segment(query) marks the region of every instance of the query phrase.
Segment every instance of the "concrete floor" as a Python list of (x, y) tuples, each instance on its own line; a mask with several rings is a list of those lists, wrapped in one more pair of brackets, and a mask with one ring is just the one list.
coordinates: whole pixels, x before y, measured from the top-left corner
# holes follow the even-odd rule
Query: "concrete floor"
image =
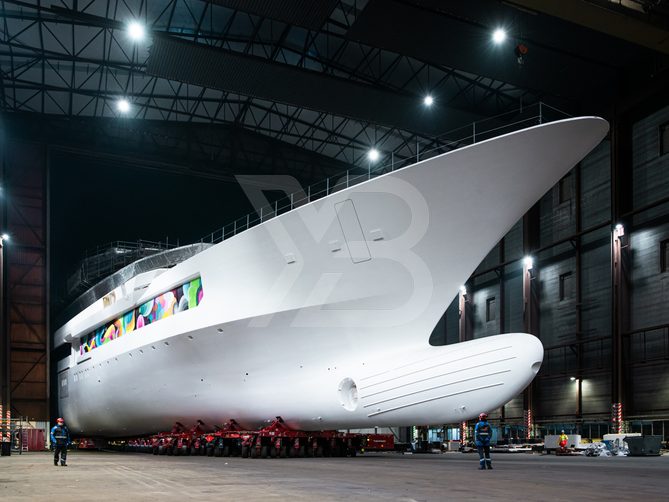
[(155, 456), (144, 454), (102, 452), (69, 452), (68, 467), (54, 467), (50, 453), (31, 453), (0, 458), (0, 501), (33, 501), (58, 499), (67, 501), (168, 500), (299, 500), (385, 500), (408, 501), (479, 500), (548, 500), (553, 501), (624, 500), (669, 501), (669, 456), (644, 458), (622, 457), (597, 458), (544, 456), (525, 454), (499, 454), (493, 457), (495, 470), (478, 472), (478, 457), (473, 454), (450, 453), (439, 455), (368, 454), (354, 458), (280, 459), (259, 459)]

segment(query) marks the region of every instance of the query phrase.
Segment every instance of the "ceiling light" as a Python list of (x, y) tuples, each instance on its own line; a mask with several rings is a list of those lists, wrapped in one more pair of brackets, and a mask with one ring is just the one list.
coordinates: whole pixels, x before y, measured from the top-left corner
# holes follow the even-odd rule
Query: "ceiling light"
[(127, 33), (130, 39), (134, 41), (142, 41), (145, 37), (145, 30), (144, 25), (136, 21), (131, 21), (127, 26)]
[(130, 110), (130, 104), (128, 100), (124, 98), (122, 98), (117, 101), (116, 105), (119, 112), (124, 113), (124, 114), (129, 112)]
[(461, 285), (459, 289), (461, 294), (464, 295), (468, 294), (467, 293), (467, 290), (465, 286), (463, 285)]
[(524, 265), (527, 269), (527, 270), (531, 270), (533, 267), (533, 258), (530, 256), (526, 256), (523, 261)]
[(427, 95), (426, 97), (425, 95), (423, 102), (425, 106), (429, 107), (433, 105), (434, 101), (433, 97), (431, 95)]
[(577, 378), (573, 376), (571, 377), (570, 378), (571, 381), (575, 381), (576, 379)]
[(374, 148), (371, 148), (368, 153), (368, 158), (371, 162), (375, 162), (379, 159), (380, 155), (378, 150)]
[(0, 234), (0, 240), (5, 241), (10, 239), (9, 235), (5, 233), (4, 232), (1, 236)]
[(505, 30), (498, 28), (493, 32), (492, 39), (494, 43), (499, 45), (500, 44), (504, 42), (507, 36)]

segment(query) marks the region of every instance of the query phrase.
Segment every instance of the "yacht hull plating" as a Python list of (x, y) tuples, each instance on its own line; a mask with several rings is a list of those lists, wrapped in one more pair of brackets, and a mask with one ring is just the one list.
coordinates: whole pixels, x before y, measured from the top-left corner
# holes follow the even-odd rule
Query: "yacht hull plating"
[[(489, 251), (549, 188), (601, 141), (609, 125), (597, 117), (583, 117), (533, 127), (453, 151), (339, 191), (274, 218), (222, 242), (169, 269), (144, 277), (145, 287), (130, 282), (113, 292), (114, 301), (99, 301), (70, 320), (56, 334), (56, 344), (72, 343), (72, 355), (59, 363), (59, 408), (73, 431), (109, 437), (143, 434), (168, 429), (176, 420), (187, 423), (199, 420), (214, 425), (233, 417), (246, 427), (256, 427), (279, 414), (293, 427), (309, 430), (336, 428), (459, 422), (508, 402), (529, 384), (541, 366), (543, 349), (537, 337), (522, 333), (499, 335), (441, 347), (429, 346), (428, 338), (452, 298)], [(79, 338), (125, 311), (197, 277), (201, 278), (203, 297), (198, 306), (136, 330), (80, 355)]]

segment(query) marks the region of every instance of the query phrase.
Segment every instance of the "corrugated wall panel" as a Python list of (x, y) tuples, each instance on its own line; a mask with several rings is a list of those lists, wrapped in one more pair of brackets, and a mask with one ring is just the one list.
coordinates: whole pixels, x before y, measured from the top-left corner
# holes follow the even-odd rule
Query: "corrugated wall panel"
[[(501, 331), (499, 325), (499, 315), (500, 295), (499, 281), (495, 273), (491, 272), (478, 277), (473, 281), (474, 287), (473, 295), (469, 295), (473, 306), (473, 337), (477, 338), (499, 334)], [(488, 321), (488, 314), (490, 314), (490, 318)]]
[[(637, 416), (665, 416), (669, 410), (669, 307), (669, 272), (662, 272), (661, 263), (662, 242), (669, 239), (669, 204), (664, 203), (635, 215), (628, 233), (630, 248), (630, 329), (635, 332), (625, 339), (625, 352), (628, 413)], [(636, 209), (658, 202), (669, 197), (669, 154), (660, 155), (660, 127), (669, 122), (669, 107), (665, 107), (635, 123), (632, 128), (633, 176), (633, 204)], [(659, 329), (648, 329), (658, 325)]]
[(669, 122), (669, 106), (633, 124), (632, 152), (633, 158), (633, 201), (634, 207), (639, 207), (669, 196), (669, 177), (667, 173), (669, 169), (669, 154), (660, 156), (660, 126)]
[(632, 291), (631, 300), (631, 330), (640, 329), (645, 327), (669, 323), (669, 299), (668, 295), (669, 273), (661, 273), (660, 267), (661, 263), (660, 256), (661, 242), (669, 238), (669, 222), (651, 227), (647, 227), (633, 230), (630, 234), (630, 246), (632, 251), (631, 270)]
[(589, 339), (611, 336), (611, 269), (610, 232), (607, 227), (584, 236), (582, 243), (582, 321), (583, 338)]
[(607, 420), (610, 415), (611, 389), (611, 377), (607, 374), (600, 374), (602, 375), (588, 376), (583, 379), (582, 390), (583, 394), (582, 403), (582, 412), (584, 416), (595, 415)]
[[(575, 261), (573, 248), (569, 243), (552, 248), (555, 256), (561, 257), (561, 259), (553, 258), (548, 261), (540, 260), (540, 266), (541, 290), (540, 294), (541, 302), (540, 330), (542, 342), (546, 345), (555, 345), (561, 343), (573, 342), (576, 337), (576, 311), (575, 292), (573, 288)], [(561, 300), (561, 280), (562, 276), (566, 276), (562, 279), (564, 291), (564, 299)]]
[(522, 263), (523, 253), (523, 225), (521, 220), (511, 229), (504, 239), (504, 251), (505, 261), (518, 260), (504, 267), (505, 321), (502, 332), (524, 332), (523, 315), (522, 292), (522, 271), (523, 267)]
[(607, 221), (610, 217), (611, 211), (611, 169), (610, 150), (611, 146), (609, 140), (603, 140), (581, 163), (581, 214), (582, 228), (587, 229)]

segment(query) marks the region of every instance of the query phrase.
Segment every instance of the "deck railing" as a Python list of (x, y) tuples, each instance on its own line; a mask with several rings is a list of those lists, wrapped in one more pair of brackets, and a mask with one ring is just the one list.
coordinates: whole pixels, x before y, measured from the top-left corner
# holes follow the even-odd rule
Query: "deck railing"
[(459, 148), (477, 143), (504, 134), (536, 125), (571, 117), (566, 113), (542, 102), (534, 104), (479, 121), (444, 133), (427, 142), (416, 143), (414, 152), (410, 155), (400, 155), (393, 152), (382, 153), (380, 160), (374, 163), (369, 161), (366, 166), (358, 166), (309, 186), (299, 193), (292, 193), (235, 220), (203, 237), (199, 242), (215, 244), (284, 213), (338, 191), (382, 175)]

